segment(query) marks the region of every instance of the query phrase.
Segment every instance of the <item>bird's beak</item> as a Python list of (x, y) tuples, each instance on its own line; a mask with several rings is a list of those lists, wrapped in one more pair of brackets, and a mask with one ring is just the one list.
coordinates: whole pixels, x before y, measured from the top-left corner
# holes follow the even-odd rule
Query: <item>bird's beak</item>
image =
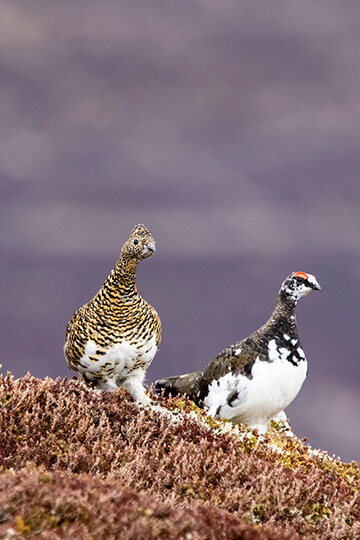
[(313, 289), (316, 290), (320, 291), (322, 290), (320, 285), (317, 281), (316, 279), (315, 281), (312, 285)]
[(149, 243), (144, 244), (141, 257), (146, 258), (153, 254), (156, 250), (155, 243), (151, 242), (147, 242)]
[(314, 275), (308, 274), (307, 277), (307, 281), (310, 286), (313, 290), (317, 290), (321, 291), (321, 287), (317, 280), (316, 279)]

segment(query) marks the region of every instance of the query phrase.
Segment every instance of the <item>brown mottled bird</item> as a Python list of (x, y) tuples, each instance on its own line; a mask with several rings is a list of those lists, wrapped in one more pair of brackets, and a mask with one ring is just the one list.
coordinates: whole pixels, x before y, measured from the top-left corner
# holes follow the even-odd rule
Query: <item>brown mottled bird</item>
[(154, 357), (161, 340), (161, 322), (156, 310), (140, 296), (136, 287), (136, 270), (138, 263), (155, 252), (155, 241), (144, 225), (137, 225), (132, 231), (129, 238), (122, 247), (121, 254), (114, 268), (99, 291), (92, 300), (76, 311), (67, 325), (64, 352), (69, 368), (79, 372), (87, 383), (92, 383), (95, 387), (105, 390), (114, 390), (119, 387), (127, 389), (134, 399), (145, 402), (149, 400), (142, 383), (147, 369)]

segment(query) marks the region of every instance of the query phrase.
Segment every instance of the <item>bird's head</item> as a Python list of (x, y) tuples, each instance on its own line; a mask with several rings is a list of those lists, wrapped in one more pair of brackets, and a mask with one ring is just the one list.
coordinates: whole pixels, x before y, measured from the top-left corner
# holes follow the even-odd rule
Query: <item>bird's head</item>
[(145, 226), (140, 224), (135, 226), (130, 235), (129, 239), (125, 243), (122, 248), (122, 255), (130, 259), (133, 259), (139, 262), (140, 261), (148, 257), (156, 251), (155, 244), (155, 240)]
[(280, 289), (280, 293), (283, 293), (287, 298), (291, 299), (296, 302), (301, 297), (305, 296), (313, 290), (322, 290), (314, 275), (308, 274), (304, 272), (294, 272), (286, 278), (282, 285)]

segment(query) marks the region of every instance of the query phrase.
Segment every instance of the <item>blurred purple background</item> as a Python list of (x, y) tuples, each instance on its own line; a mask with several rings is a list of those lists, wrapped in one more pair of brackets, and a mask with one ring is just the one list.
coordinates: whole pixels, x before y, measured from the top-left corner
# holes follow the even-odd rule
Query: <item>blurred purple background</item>
[(360, 460), (359, 363), (360, 187), (360, 2), (327, 0), (294, 2), (238, 0), (154, 0), (30, 2), (8, 0), (0, 5), (0, 98), (1, 244), (2, 248), (1, 363), (18, 378), (30, 371), (35, 377), (71, 377), (62, 352), (66, 324), (73, 312), (95, 294), (112, 268), (133, 225), (144, 222), (157, 240), (157, 253), (138, 267), (138, 291), (157, 308), (163, 323), (163, 343), (146, 377), (148, 384), (160, 377), (202, 368), (226, 346), (251, 333), (269, 318), (280, 283), (294, 269), (314, 273), (324, 289), (299, 302), (297, 313), (301, 339), (310, 364), (308, 377), (300, 394), (287, 410), (295, 434), (308, 437), (310, 444), (348, 460)]

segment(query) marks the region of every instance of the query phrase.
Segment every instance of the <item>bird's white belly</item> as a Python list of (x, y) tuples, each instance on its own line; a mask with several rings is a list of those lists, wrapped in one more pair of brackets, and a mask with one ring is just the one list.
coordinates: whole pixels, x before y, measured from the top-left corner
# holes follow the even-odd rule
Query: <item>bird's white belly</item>
[(134, 376), (143, 380), (146, 369), (154, 358), (157, 349), (155, 333), (150, 340), (141, 342), (136, 345), (132, 344), (125, 340), (109, 347), (105, 353), (100, 355), (96, 353), (98, 347), (93, 341), (89, 340), (86, 344), (82, 358), (78, 367), (78, 371), (88, 379), (96, 382), (98, 387), (104, 389), (116, 389), (119, 385), (119, 380)]
[[(266, 431), (268, 421), (289, 405), (298, 393), (306, 377), (307, 371), (307, 363), (305, 359), (295, 366), (287, 360), (279, 358), (272, 362), (262, 361), (258, 358), (253, 366), (251, 379), (241, 374), (236, 375), (230, 372), (217, 381), (213, 381), (209, 388), (209, 392), (204, 401), (209, 410), (209, 415), (216, 415), (231, 420), (235, 423), (245, 423), (252, 427), (257, 427), (262, 431)], [(230, 404), (226, 401), (235, 391), (239, 394)]]

